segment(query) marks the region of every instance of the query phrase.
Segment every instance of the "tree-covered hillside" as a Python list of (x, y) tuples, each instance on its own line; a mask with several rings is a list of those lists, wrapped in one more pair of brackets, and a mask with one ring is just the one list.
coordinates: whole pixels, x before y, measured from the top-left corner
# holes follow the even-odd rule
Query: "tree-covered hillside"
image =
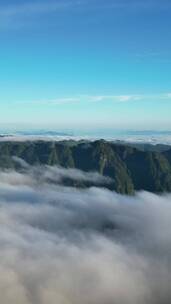
[(113, 181), (107, 187), (120, 193), (130, 194), (137, 190), (145, 190), (153, 192), (171, 192), (171, 149), (163, 152), (147, 151), (142, 151), (130, 146), (120, 145), (100, 140), (100, 141), (80, 143), (70, 145), (65, 142), (45, 142), (41, 141), (35, 142), (0, 142), (0, 164), (1, 170), (7, 168), (17, 168), (19, 165), (14, 161), (13, 157), (16, 156), (24, 160), (31, 165), (42, 165), (46, 164), (51, 166), (55, 165), (59, 165), (66, 168), (76, 168), (85, 171), (96, 171), (103, 175), (111, 177)]

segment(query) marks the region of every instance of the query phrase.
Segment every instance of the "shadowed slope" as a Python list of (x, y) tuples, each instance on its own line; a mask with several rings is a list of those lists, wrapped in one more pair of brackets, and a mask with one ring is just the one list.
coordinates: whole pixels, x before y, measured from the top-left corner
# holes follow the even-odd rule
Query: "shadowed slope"
[[(58, 143), (50, 142), (4, 142), (0, 143), (0, 168), (16, 168), (20, 166), (13, 161), (13, 156), (16, 156), (24, 160), (31, 165), (58, 165), (67, 168), (74, 168), (86, 171), (97, 172), (105, 176), (110, 176), (113, 180), (113, 182), (103, 186), (120, 193), (132, 194), (135, 190), (145, 190), (153, 192), (171, 192), (171, 149), (163, 152), (143, 151), (130, 146), (119, 145), (101, 140), (99, 141), (82, 143), (78, 143), (75, 145), (70, 145), (65, 142)], [(82, 186), (88, 186), (83, 184), (82, 184)]]

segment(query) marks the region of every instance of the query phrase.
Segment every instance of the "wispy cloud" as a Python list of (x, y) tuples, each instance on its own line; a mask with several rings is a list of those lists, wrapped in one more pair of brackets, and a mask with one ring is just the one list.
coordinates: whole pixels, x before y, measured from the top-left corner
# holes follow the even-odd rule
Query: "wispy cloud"
[(110, 101), (120, 102), (135, 101), (141, 99), (142, 96), (140, 95), (105, 95), (101, 96), (85, 96), (85, 99), (86, 97), (88, 101), (93, 102)]
[(54, 99), (32, 100), (16, 102), (20, 104), (31, 105), (45, 105), (52, 106), (68, 104), (71, 104), (86, 103), (84, 102), (91, 103), (112, 102), (115, 103), (123, 103), (134, 102), (143, 101), (164, 100), (171, 100), (171, 93), (164, 93), (160, 94), (137, 94), (109, 95), (78, 95), (70, 97), (63, 97)]
[(162, 99), (160, 100), (167, 99), (171, 99), (171, 93), (165, 93), (161, 94), (143, 94), (119, 95), (112, 95), (94, 96), (84, 96), (87, 97), (87, 101), (96, 102), (105, 101), (122, 102), (129, 102), (147, 100), (152, 100), (157, 99), (155, 100)]

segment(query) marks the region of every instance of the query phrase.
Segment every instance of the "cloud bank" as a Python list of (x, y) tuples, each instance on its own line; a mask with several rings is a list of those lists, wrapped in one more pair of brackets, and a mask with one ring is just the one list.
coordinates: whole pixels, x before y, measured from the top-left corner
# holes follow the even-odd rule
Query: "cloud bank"
[[(87, 182), (92, 183), (97, 185), (108, 184), (112, 182), (112, 180), (110, 177), (101, 175), (97, 172), (84, 172), (78, 169), (66, 168), (64, 168), (60, 166), (47, 166), (49, 165), (41, 166), (31, 166), (21, 158), (14, 156), (12, 158), (15, 163), (19, 165), (19, 167), (23, 168), (25, 172), (22, 173), (10, 172), (11, 173), (18, 176), (21, 176), (21, 181), (23, 176), (28, 176), (26, 177), (30, 179), (31, 184), (35, 182), (35, 176), (36, 178), (36, 184), (39, 180), (39, 183), (43, 183), (47, 182), (57, 184), (61, 184), (67, 179), (74, 181), (83, 182)], [(3, 176), (7, 176), (7, 180), (8, 178), (8, 171), (0, 173), (1, 178)]]
[(53, 142), (68, 141), (72, 140), (78, 142), (82, 140), (90, 141), (91, 142), (97, 140), (104, 139), (105, 141), (116, 142), (121, 141), (121, 143), (130, 144), (145, 144), (143, 143), (154, 145), (160, 144), (165, 145), (171, 145), (171, 131), (150, 131), (146, 130), (138, 132), (122, 130), (117, 134), (116, 130), (104, 129), (99, 132), (95, 132), (97, 131), (92, 129), (85, 131), (83, 130), (82, 134), (78, 132), (77, 134), (59, 135), (55, 134), (50, 136), (46, 131), (44, 135), (41, 131), (40, 135), (37, 131), (33, 131), (31, 135), (27, 135), (27, 131), (20, 134), (20, 132), (10, 132), (14, 134), (7, 134), (0, 135), (0, 142), (32, 142), (36, 141)]
[[(28, 168), (23, 174), (12, 171), (0, 172), (0, 284), (1, 304), (57, 304), (81, 304), (169, 304), (171, 300), (171, 292), (170, 288), (171, 274), (171, 195), (159, 196), (144, 192), (139, 193), (134, 197), (122, 196), (104, 189), (92, 188), (83, 190), (55, 185), (44, 178), (38, 178), (36, 174)], [(39, 174), (45, 176), (51, 172), (45, 166)]]

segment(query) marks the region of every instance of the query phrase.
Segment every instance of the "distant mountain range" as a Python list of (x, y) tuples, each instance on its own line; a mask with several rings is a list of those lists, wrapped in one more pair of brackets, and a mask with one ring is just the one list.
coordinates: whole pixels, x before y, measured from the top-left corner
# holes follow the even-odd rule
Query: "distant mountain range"
[[(132, 194), (136, 191), (141, 190), (145, 190), (157, 193), (164, 192), (171, 192), (171, 149), (169, 146), (159, 145), (155, 146), (147, 145), (136, 145), (136, 147), (130, 145), (107, 142), (103, 140), (91, 142), (76, 142), (72, 141), (54, 142), (35, 141), (31, 142), (0, 142), (0, 169), (10, 169), (14, 168), (18, 170), (22, 170), (20, 164), (14, 161), (14, 156), (22, 159), (31, 165), (47, 165), (52, 166), (56, 165), (68, 168), (74, 168), (89, 172), (97, 172), (112, 179), (112, 183), (103, 186), (122, 194)], [(80, 184), (77, 182), (76, 186), (86, 187), (87, 185), (82, 182)], [(72, 179), (67, 181), (67, 185), (73, 185)], [(93, 183), (88, 185), (89, 186), (95, 185)]]
[(94, 130), (89, 129), (85, 130), (66, 130), (42, 129), (10, 130), (0, 129), (0, 141), (36, 141), (40, 140), (45, 141), (49, 141), (76, 140), (74, 141), (86, 140), (93, 141), (103, 139), (107, 141), (117, 142), (116, 143), (120, 142), (121, 144), (126, 142), (127, 144), (132, 143), (145, 144), (143, 143), (156, 145), (161, 144), (171, 145), (171, 131), (167, 130), (164, 131), (160, 130), (114, 130), (110, 129)]

